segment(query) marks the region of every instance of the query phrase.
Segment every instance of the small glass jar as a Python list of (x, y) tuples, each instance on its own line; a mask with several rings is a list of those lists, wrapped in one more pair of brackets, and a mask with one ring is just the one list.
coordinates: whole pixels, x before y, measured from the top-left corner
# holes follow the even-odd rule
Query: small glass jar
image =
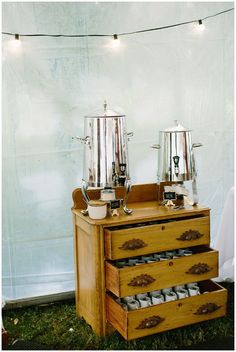
[(184, 195), (182, 194), (176, 194), (176, 198), (175, 203), (176, 206), (184, 206)]

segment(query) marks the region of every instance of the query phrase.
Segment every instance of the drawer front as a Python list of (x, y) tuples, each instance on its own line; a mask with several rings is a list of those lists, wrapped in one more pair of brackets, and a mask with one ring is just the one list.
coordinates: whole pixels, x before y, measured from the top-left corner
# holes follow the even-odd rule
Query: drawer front
[(147, 264), (119, 269), (110, 263), (106, 261), (106, 288), (115, 294), (116, 296), (121, 297), (132, 295), (143, 292), (148, 292), (153, 290), (165, 288), (170, 286), (174, 286), (190, 282), (206, 280), (210, 278), (218, 277), (218, 252), (210, 249), (204, 252), (185, 257)]
[(178, 220), (155, 225), (150, 225), (117, 230), (105, 229), (105, 256), (109, 259), (115, 259), (126, 258), (170, 249), (181, 248), (192, 246), (196, 246), (204, 244), (209, 245), (210, 241), (210, 230), (209, 217), (205, 215), (204, 217), (194, 218), (186, 220)]
[(172, 302), (167, 302), (146, 308), (142, 308), (135, 311), (126, 311), (109, 295), (106, 296), (106, 309), (107, 319), (121, 334), (125, 339), (129, 340), (157, 333), (164, 331), (199, 322), (212, 319), (226, 315), (227, 290), (212, 282), (209, 282), (209, 286), (214, 290), (211, 292), (188, 298)]

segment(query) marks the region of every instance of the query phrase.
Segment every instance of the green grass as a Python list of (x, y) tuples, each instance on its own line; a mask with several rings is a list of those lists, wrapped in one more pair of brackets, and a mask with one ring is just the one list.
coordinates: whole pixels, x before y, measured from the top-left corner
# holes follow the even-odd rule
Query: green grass
[[(223, 286), (229, 290), (228, 309), (227, 316), (225, 317), (177, 329), (128, 342), (124, 340), (118, 332), (112, 334), (103, 338), (97, 337), (83, 319), (76, 316), (75, 309), (75, 305), (73, 301), (56, 303), (44, 306), (39, 306), (3, 311), (3, 320), (5, 329), (9, 332), (10, 343), (17, 339), (29, 340), (46, 345), (55, 350), (154, 350), (163, 350), (178, 349), (182, 347), (187, 347), (217, 338), (233, 336), (234, 331), (233, 316), (233, 303), (234, 299), (233, 288), (233, 284), (224, 283)], [(14, 323), (15, 319), (18, 319), (18, 324)]]

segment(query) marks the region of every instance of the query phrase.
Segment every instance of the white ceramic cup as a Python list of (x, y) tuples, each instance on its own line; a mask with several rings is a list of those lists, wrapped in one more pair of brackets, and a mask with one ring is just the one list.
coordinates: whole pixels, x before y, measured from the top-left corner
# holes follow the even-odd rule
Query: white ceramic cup
[(193, 287), (188, 288), (189, 296), (195, 296), (200, 294), (200, 292), (199, 287), (195, 286), (191, 286)]
[(193, 254), (193, 252), (189, 250), (184, 250), (184, 256), (189, 256)]
[(145, 261), (148, 263), (153, 263), (157, 261), (156, 258), (152, 258)]
[(135, 265), (138, 260), (137, 258), (130, 258), (129, 260), (128, 258), (128, 263)]
[(136, 297), (137, 300), (144, 299), (142, 298), (148, 297), (148, 293), (139, 293), (141, 294), (137, 294)]
[(174, 254), (173, 257), (173, 259), (177, 259), (182, 257), (184, 255), (178, 254)]
[(171, 257), (166, 255), (161, 255), (160, 257), (160, 261), (162, 261), (171, 259)]
[(116, 265), (119, 269), (120, 268), (124, 267), (127, 263), (126, 261), (116, 261)]
[(134, 295), (132, 296), (126, 296), (122, 298), (122, 301), (125, 303), (129, 303), (127, 302), (134, 301), (135, 300), (135, 296)]
[(136, 260), (138, 261), (134, 264), (136, 265), (140, 265), (145, 264), (145, 261), (143, 260)]
[(156, 294), (158, 295), (153, 295), (151, 298), (152, 304), (155, 305), (160, 304), (164, 302), (164, 296), (160, 294)]
[(123, 303), (120, 304), (123, 309), (127, 311), (128, 309), (128, 308), (127, 304)]
[(140, 306), (138, 301), (136, 300), (132, 300), (127, 302), (128, 310), (135, 310), (139, 308), (139, 306)]
[(117, 199), (115, 197), (115, 190), (111, 189), (105, 189), (101, 190), (101, 200), (104, 201), (108, 201)]
[(144, 297), (143, 299), (139, 299), (140, 306), (143, 308), (143, 307), (147, 307), (151, 306), (152, 302), (151, 304), (151, 300), (150, 297)]
[(185, 285), (178, 285), (174, 287), (174, 290), (175, 292), (182, 289), (185, 289)]
[(180, 289), (176, 291), (177, 297), (178, 299), (182, 299), (188, 297), (188, 291), (184, 289)]
[(175, 251), (167, 251), (165, 252), (166, 256), (174, 257), (173, 256), (177, 253)]
[(160, 260), (160, 258), (161, 254), (157, 253), (153, 254), (153, 257), (158, 260)]
[(164, 295), (173, 291), (172, 287), (168, 287), (170, 288), (165, 288), (161, 290)]
[(134, 266), (134, 264), (128, 263), (127, 263), (122, 267), (125, 268)]
[(89, 217), (92, 219), (98, 220), (99, 219), (103, 219), (106, 217), (107, 213), (107, 203), (99, 200), (95, 201), (91, 200), (88, 204), (88, 209)]
[(149, 294), (150, 297), (157, 295), (160, 295), (161, 294), (161, 290), (156, 290), (149, 292)]
[(153, 256), (151, 255), (147, 255), (149, 256), (141, 256), (141, 259), (145, 261), (153, 259)]
[(177, 296), (175, 292), (171, 291), (171, 292), (165, 294), (165, 301), (169, 302), (167, 301), (173, 301), (177, 300)]
[(198, 283), (197, 282), (194, 282), (186, 284), (187, 288), (190, 288), (194, 286), (198, 287)]

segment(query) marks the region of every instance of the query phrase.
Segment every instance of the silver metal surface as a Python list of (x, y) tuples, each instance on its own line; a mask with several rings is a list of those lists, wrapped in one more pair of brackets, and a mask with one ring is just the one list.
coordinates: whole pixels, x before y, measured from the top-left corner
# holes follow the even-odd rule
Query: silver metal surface
[(77, 137), (84, 145), (84, 157), (83, 178), (87, 183), (88, 187), (100, 188), (109, 187), (124, 186), (126, 180), (129, 179), (128, 150), (127, 141), (132, 135), (132, 133), (127, 133), (126, 122), (126, 118), (124, 114), (107, 109), (107, 106), (105, 102), (103, 111), (98, 113), (93, 114), (84, 118), (84, 138)]
[(84, 215), (88, 215), (88, 204), (90, 200), (90, 199), (87, 193), (88, 184), (87, 183), (85, 180), (82, 180), (82, 185), (81, 189), (83, 197), (87, 205), (87, 208), (85, 210), (81, 210), (81, 213)]
[(126, 207), (128, 206), (126, 206), (129, 193), (131, 189), (131, 181), (129, 180), (128, 179), (125, 183), (126, 192), (123, 202), (123, 208), (124, 212), (128, 215), (132, 214), (133, 210), (128, 208)]
[(158, 162), (158, 181), (167, 181), (180, 182), (189, 180), (193, 180), (196, 175), (194, 156), (193, 149), (202, 145), (199, 143), (192, 144), (191, 131), (186, 129), (182, 126), (176, 122), (176, 126), (172, 127), (160, 132), (160, 146), (155, 144), (154, 148), (160, 149), (159, 153)]

